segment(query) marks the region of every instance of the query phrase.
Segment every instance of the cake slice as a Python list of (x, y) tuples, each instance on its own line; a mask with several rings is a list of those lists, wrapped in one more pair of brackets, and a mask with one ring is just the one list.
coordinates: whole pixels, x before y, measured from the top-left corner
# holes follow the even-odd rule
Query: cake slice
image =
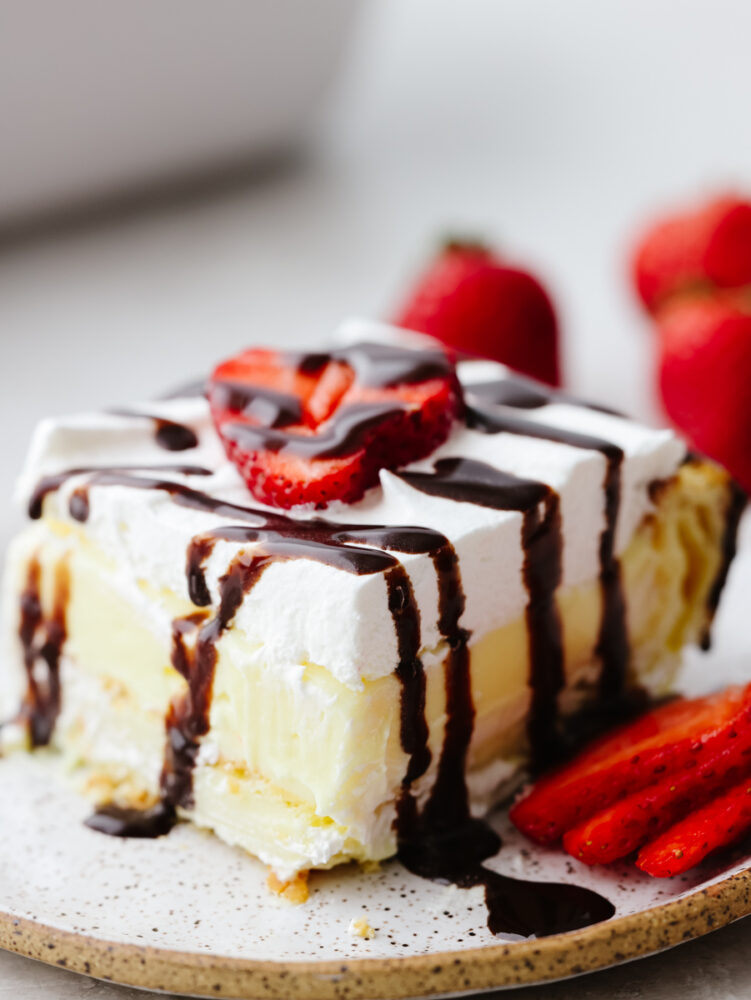
[[(742, 496), (722, 469), (687, 454), (675, 435), (581, 404), (484, 361), (457, 365), (465, 402), (442, 443), (419, 461), (386, 470), (358, 501), (278, 511), (256, 501), (226, 451), (201, 392), (107, 413), (44, 421), (37, 430), (18, 491), (31, 517), (8, 554), (4, 588), (4, 746), (57, 747), (95, 800), (94, 828), (122, 835), (157, 835), (183, 817), (259, 857), (282, 882), (312, 868), (400, 855), (418, 869), (428, 839), (468, 827), (506, 794), (525, 766), (541, 767), (559, 754), (569, 718), (588, 708), (609, 717), (637, 691), (665, 692), (685, 643), (705, 642), (734, 550)], [(375, 387), (413, 380), (427, 359), (421, 349), (361, 345), (314, 356), (366, 380), (359, 367), (387, 354), (391, 374)], [(260, 392), (238, 408), (253, 413), (253, 432), (285, 453), (282, 411)], [(342, 410), (321, 425), (336, 434)], [(299, 356), (286, 360), (299, 371), (311, 362)]]

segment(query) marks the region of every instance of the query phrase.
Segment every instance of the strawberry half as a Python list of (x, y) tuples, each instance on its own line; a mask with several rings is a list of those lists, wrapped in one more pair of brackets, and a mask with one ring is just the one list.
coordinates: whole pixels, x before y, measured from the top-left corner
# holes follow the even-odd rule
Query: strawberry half
[(456, 351), (496, 360), (554, 386), (561, 385), (557, 319), (549, 296), (538, 280), (527, 272), (506, 263), (485, 246), (475, 243), (455, 241), (449, 243), (428, 267), (394, 321), (398, 326), (432, 336)]
[(633, 263), (633, 278), (638, 293), (648, 310), (655, 313), (670, 297), (699, 289), (719, 289), (738, 288), (751, 282), (751, 203), (735, 196), (730, 195), (715, 199), (696, 210), (673, 215), (658, 222), (648, 232), (636, 250)]
[(262, 503), (287, 509), (300, 504), (312, 504), (320, 508), (335, 500), (354, 502), (377, 481), (380, 468), (395, 468), (426, 456), (445, 440), (462, 406), (460, 387), (451, 360), (441, 351), (415, 351), (383, 345), (362, 344), (325, 354), (302, 355), (262, 349), (250, 349), (219, 365), (209, 381), (208, 396), (213, 419), (228, 456), (237, 467), (252, 494)]
[(539, 844), (555, 843), (568, 831), (622, 799), (662, 780), (664, 776), (690, 770), (706, 760), (717, 759), (732, 745), (740, 728), (751, 726), (751, 688), (730, 688), (720, 694), (694, 700), (676, 701), (650, 713), (597, 742), (567, 765), (537, 782), (533, 788), (512, 807), (510, 817), (519, 829)]
[(751, 780), (746, 778), (672, 827), (641, 850), (636, 860), (637, 867), (655, 877), (669, 877), (683, 873), (704, 859), (710, 852), (734, 842), (751, 830)]

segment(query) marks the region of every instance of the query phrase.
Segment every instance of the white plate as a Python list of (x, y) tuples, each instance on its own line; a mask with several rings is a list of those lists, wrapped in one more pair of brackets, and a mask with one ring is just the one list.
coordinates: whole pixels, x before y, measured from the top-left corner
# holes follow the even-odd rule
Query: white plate
[[(420, 880), (392, 861), (373, 874), (351, 867), (312, 876), (310, 902), (296, 907), (271, 895), (265, 885), (265, 868), (254, 859), (185, 824), (159, 840), (119, 840), (99, 834), (82, 825), (90, 806), (65, 785), (50, 754), (19, 755), (0, 762), (1, 844), (0, 858), (0, 944), (26, 954), (129, 984), (211, 995), (335, 997), (423, 995), (538, 981), (606, 965), (673, 944), (751, 911), (751, 876), (742, 874), (751, 862), (741, 851), (710, 862), (681, 878), (655, 881), (626, 864), (591, 870), (558, 851), (534, 848), (499, 814), (494, 821), (504, 843), (490, 867), (516, 878), (573, 883), (597, 890), (616, 906), (616, 917), (595, 927), (532, 942), (489, 934), (481, 888), (462, 890)], [(709, 654), (687, 653), (683, 687), (692, 694), (751, 674), (751, 637), (744, 625), (751, 573), (751, 546), (745, 545), (734, 565), (717, 627), (715, 648)], [(348, 932), (353, 919), (364, 917), (376, 933), (369, 941)]]

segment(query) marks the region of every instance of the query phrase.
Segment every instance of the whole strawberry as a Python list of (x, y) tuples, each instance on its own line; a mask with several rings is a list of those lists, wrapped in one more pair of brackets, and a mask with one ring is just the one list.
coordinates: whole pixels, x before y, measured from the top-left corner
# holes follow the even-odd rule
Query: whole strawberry
[(507, 265), (487, 247), (475, 243), (451, 242), (446, 245), (421, 278), (408, 301), (395, 318), (396, 325), (432, 336), (457, 352), (493, 359), (554, 386), (560, 385), (560, 371), (557, 320), (550, 298), (539, 282), (527, 272)]
[(666, 412), (697, 449), (724, 465), (747, 491), (751, 490), (751, 300), (747, 293), (728, 292), (707, 298), (690, 298), (674, 300), (659, 316), (659, 385)]
[(728, 195), (714, 199), (697, 210), (666, 217), (651, 228), (637, 248), (633, 262), (633, 278), (638, 294), (649, 311), (656, 313), (670, 298), (699, 290), (739, 288), (751, 282), (751, 203), (734, 195)]

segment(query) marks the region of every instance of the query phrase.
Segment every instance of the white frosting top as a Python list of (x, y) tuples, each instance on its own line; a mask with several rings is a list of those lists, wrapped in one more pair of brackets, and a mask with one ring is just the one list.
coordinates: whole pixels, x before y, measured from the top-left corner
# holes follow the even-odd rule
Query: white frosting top
[[(292, 672), (305, 662), (323, 665), (341, 682), (354, 686), (392, 672), (397, 663), (396, 637), (383, 574), (361, 576), (307, 559), (295, 559), (271, 564), (243, 602), (234, 622), (253, 644), (264, 644), (266, 662)], [(289, 515), (296, 518), (323, 517), (340, 522), (431, 527), (446, 536), (456, 550), (467, 602), (462, 624), (476, 639), (522, 615), (528, 598), (522, 576), (521, 514), (427, 495), (386, 470), (379, 483), (356, 505), (332, 504), (324, 513), (298, 508)], [(41, 477), (77, 467), (193, 465), (212, 469), (211, 476), (186, 476), (167, 472), (141, 474), (175, 479), (212, 496), (260, 509), (224, 453), (204, 398), (182, 398), (130, 407), (192, 427), (200, 441), (196, 448), (172, 453), (157, 446), (152, 420), (97, 413), (42, 421), (36, 430), (16, 494), (25, 503)], [(170, 613), (165, 605), (147, 596), (136, 581), (147, 581), (151, 592), (165, 590), (186, 598), (186, 549), (194, 535), (231, 522), (228, 518), (178, 505), (164, 491), (93, 485), (89, 490), (90, 514), (82, 529), (111, 560), (117, 585), (142, 607), (144, 617), (163, 633)], [(446, 442), (428, 458), (409, 468), (427, 471), (438, 458), (474, 458), (511, 474), (548, 483), (560, 496), (563, 533), (563, 587), (589, 582), (598, 577), (600, 536), (604, 526), (606, 460), (602, 453), (510, 433), (484, 434), (457, 424)], [(672, 476), (685, 455), (685, 447), (669, 430), (656, 430), (572, 403), (555, 402), (537, 408), (511, 411), (532, 421), (603, 438), (622, 448), (621, 497), (615, 539), (616, 552), (622, 552), (651, 504), (648, 487), (655, 480)], [(426, 663), (439, 642), (437, 572), (429, 555), (399, 556), (410, 577), (419, 608)], [(213, 600), (218, 594), (218, 580), (239, 550), (254, 547), (221, 541), (208, 561), (206, 577)], [(463, 384), (510, 377), (506, 367), (479, 361), (459, 364)], [(69, 494), (86, 479), (74, 476), (45, 500), (45, 514), (69, 520)], [(403, 334), (377, 324), (347, 324), (346, 339), (402, 340)]]

